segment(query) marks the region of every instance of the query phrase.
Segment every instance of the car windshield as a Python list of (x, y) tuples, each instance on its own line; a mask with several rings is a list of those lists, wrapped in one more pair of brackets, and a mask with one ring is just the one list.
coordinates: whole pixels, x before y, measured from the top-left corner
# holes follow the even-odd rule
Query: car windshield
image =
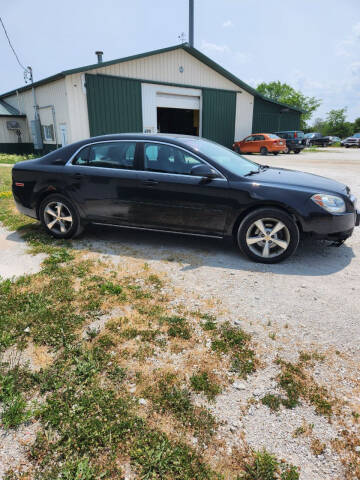
[(227, 170), (236, 175), (245, 176), (252, 172), (256, 172), (260, 170), (260, 166), (257, 164), (248, 160), (227, 148), (213, 142), (201, 139), (193, 138), (183, 138), (180, 140), (198, 152), (203, 154), (216, 162), (220, 166), (224, 167)]
[(268, 137), (272, 139), (278, 139), (281, 137), (276, 136), (278, 135), (272, 134), (268, 134)]
[(297, 138), (304, 138), (304, 136), (305, 136), (303, 132), (299, 131), (297, 131), (296, 134)]
[(360, 133), (355, 133), (353, 136), (353, 137), (358, 138), (360, 138)]

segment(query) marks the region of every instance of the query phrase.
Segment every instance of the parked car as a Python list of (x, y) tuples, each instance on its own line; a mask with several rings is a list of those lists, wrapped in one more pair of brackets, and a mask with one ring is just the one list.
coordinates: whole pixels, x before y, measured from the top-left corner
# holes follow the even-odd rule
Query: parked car
[(253, 134), (247, 137), (243, 140), (233, 144), (233, 149), (238, 153), (260, 153), (263, 155), (267, 155), (268, 153), (272, 153), (275, 155), (282, 151), (286, 148), (286, 142), (275, 134), (269, 134), (262, 133), (258, 134)]
[(282, 138), (286, 140), (286, 148), (284, 149), (284, 153), (291, 153), (291, 150), (292, 151), (297, 154), (304, 148), (305, 148), (304, 133), (301, 131), (282, 131), (278, 132), (275, 132), (275, 134)]
[(341, 142), (341, 138), (336, 136), (326, 136), (323, 138), (328, 138), (329, 140), (329, 145), (332, 145), (336, 143), (340, 143)]
[(256, 262), (269, 263), (280, 262), (294, 253), (298, 246), (300, 234), (309, 233), (320, 238), (341, 242), (351, 235), (360, 218), (355, 206), (356, 200), (345, 185), (326, 178), (302, 172), (259, 165), (216, 143), (197, 137), (174, 135), (118, 134), (95, 137), (66, 146), (37, 159), (17, 163), (12, 170), (12, 188), (15, 201), (20, 212), (40, 220), (47, 232), (55, 237), (64, 239), (77, 236), (88, 223), (144, 230), (150, 230), (218, 238), (233, 237), (243, 253)]
[(347, 148), (353, 147), (357, 147), (360, 148), (360, 133), (357, 133), (341, 141), (341, 146), (345, 146)]
[(308, 133), (304, 135), (304, 136), (306, 140), (306, 144), (309, 146), (318, 145), (324, 147), (328, 146), (330, 144), (330, 140), (329, 137), (324, 137), (321, 133), (317, 132), (311, 132), (313, 133)]

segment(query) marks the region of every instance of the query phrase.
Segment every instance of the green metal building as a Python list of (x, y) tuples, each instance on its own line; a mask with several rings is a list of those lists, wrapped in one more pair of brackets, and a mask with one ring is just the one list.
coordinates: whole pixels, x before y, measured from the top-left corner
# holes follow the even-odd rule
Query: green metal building
[[(103, 62), (101, 57), (95, 64), (62, 72), (35, 83), (37, 109), (40, 116), (43, 148), (49, 150), (91, 136), (109, 133), (134, 132), (157, 133), (182, 133), (202, 136), (218, 142), (229, 147), (235, 142), (252, 133), (299, 129), (301, 110), (268, 99), (196, 49), (186, 44), (176, 46), (111, 61)], [(31, 137), (31, 122), (34, 118), (34, 104), (30, 85), (0, 95), (0, 101), (15, 115), (20, 115), (28, 120), (22, 126), (24, 138)], [(20, 148), (18, 142), (12, 144), (0, 129), (0, 151)], [(30, 150), (33, 146), (31, 140), (27, 145)]]

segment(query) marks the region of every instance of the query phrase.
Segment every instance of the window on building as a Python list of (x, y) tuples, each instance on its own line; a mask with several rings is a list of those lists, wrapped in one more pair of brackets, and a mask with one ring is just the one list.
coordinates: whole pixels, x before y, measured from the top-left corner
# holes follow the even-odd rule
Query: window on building
[(43, 132), (43, 137), (45, 141), (51, 141), (55, 139), (54, 134), (54, 128), (52, 124), (48, 125), (44, 125), (42, 126)]
[(145, 170), (157, 172), (180, 174), (187, 175), (191, 175), (191, 170), (194, 166), (204, 164), (199, 159), (195, 158), (185, 151), (168, 145), (147, 143), (149, 144), (145, 144)]
[(79, 165), (84, 165), (96, 167), (126, 169), (134, 169), (135, 152), (136, 144), (133, 142), (108, 142), (104, 143), (101, 143), (87, 147), (80, 152), (74, 160), (72, 164)]

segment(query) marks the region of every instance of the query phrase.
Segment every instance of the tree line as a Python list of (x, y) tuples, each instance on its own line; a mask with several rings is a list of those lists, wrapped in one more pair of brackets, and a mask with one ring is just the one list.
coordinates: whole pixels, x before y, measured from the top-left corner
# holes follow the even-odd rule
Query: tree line
[(327, 113), (325, 119), (320, 118), (316, 118), (311, 125), (309, 122), (313, 114), (321, 104), (321, 99), (314, 97), (306, 96), (289, 85), (278, 81), (273, 81), (268, 83), (264, 82), (260, 83), (256, 88), (258, 92), (273, 100), (292, 106), (297, 107), (305, 112), (301, 114), (300, 127), (305, 133), (310, 132), (319, 132), (324, 136), (329, 135), (344, 138), (360, 132), (360, 117), (353, 122), (346, 121), (346, 107), (341, 109), (334, 109)]

